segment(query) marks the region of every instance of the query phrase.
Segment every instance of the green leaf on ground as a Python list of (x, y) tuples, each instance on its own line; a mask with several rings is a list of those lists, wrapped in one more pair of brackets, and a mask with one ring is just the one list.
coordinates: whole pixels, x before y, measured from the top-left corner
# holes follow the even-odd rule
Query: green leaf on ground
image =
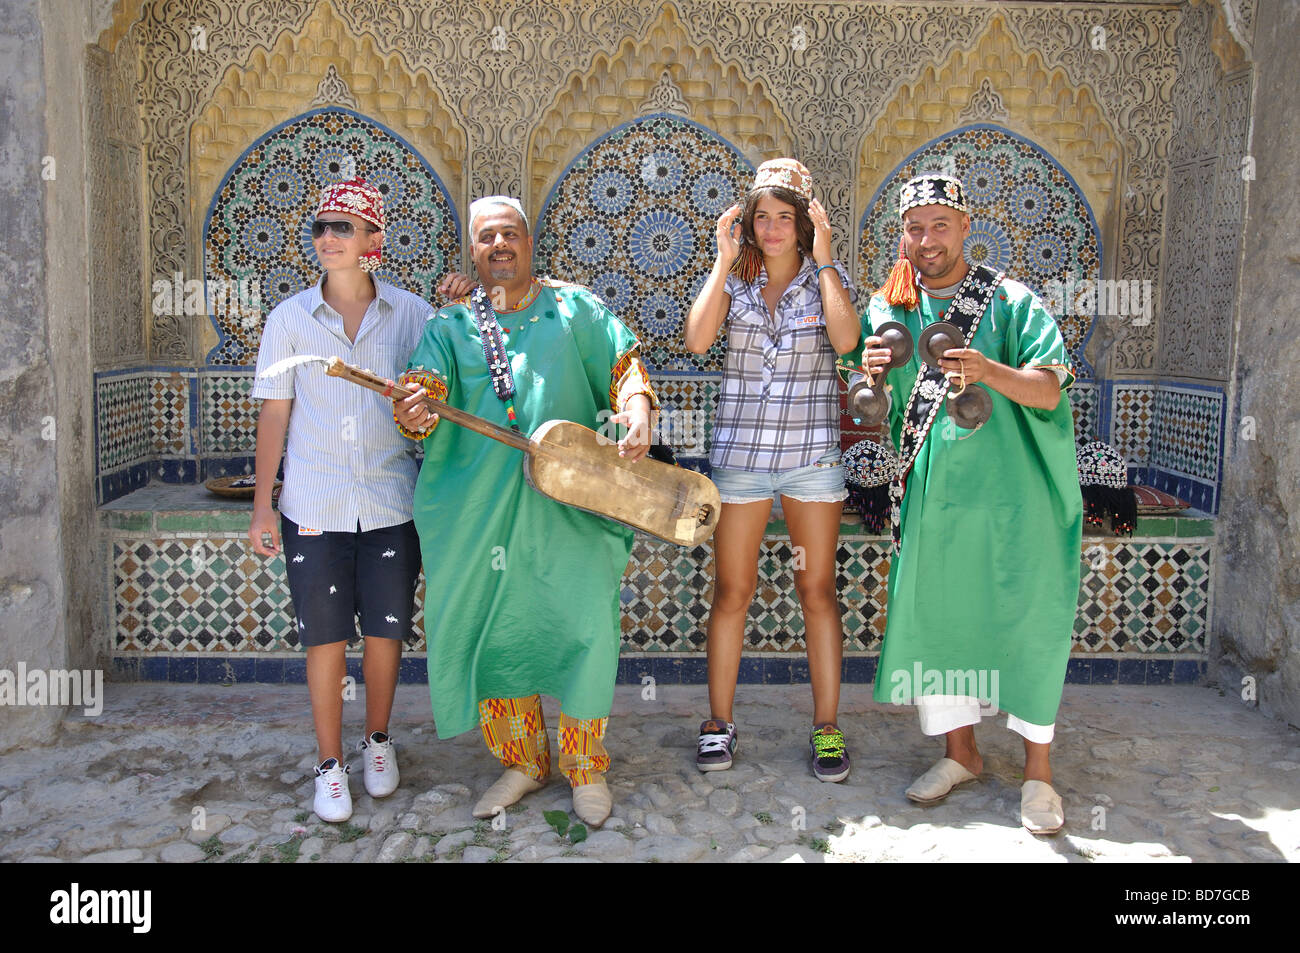
[(545, 820), (556, 832), (558, 836), (563, 837), (568, 830), (570, 825), (570, 821), (567, 813), (563, 811), (554, 810), (544, 812), (543, 816)]
[(572, 844), (577, 844), (586, 840), (588, 836), (588, 832), (585, 826), (579, 823), (572, 826), (569, 831), (569, 838)]

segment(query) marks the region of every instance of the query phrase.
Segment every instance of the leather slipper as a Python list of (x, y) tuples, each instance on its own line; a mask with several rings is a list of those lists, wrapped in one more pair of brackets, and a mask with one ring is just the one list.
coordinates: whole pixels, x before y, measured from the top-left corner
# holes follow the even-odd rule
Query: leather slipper
[(935, 803), (944, 799), (956, 786), (977, 779), (977, 776), (969, 771), (957, 761), (944, 757), (909, 786), (905, 793), (910, 800), (923, 804)]
[(1021, 807), (1021, 818), (1023, 826), (1033, 834), (1053, 835), (1062, 829), (1065, 820), (1061, 798), (1049, 783), (1039, 780), (1026, 780), (1022, 786)]
[(524, 796), (543, 787), (545, 783), (533, 779), (513, 768), (507, 768), (498, 780), (490, 786), (473, 808), (473, 817), (478, 818), (492, 818), (496, 813), (498, 808), (503, 809), (513, 805)]

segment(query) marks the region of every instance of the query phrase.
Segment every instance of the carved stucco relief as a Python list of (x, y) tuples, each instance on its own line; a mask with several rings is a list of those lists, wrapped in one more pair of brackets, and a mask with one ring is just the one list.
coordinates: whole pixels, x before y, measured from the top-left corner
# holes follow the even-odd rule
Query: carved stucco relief
[(1174, 127), (1170, 150), (1170, 189), (1177, 200), (1164, 229), (1164, 282), (1169, 299), (1160, 335), (1160, 370), (1167, 376), (1226, 382), (1228, 377), (1242, 225), (1242, 210), (1247, 178), (1252, 174), (1248, 140), (1251, 74), (1247, 67), (1225, 76), (1221, 52), (1214, 40), (1223, 26), (1223, 8), (1199, 3), (1189, 7), (1176, 36), (1184, 62), (1173, 94)]
[[(143, 123), (149, 220), (147, 274), (198, 273), (200, 259), (192, 213), (190, 135), (232, 67), (248, 72), (256, 56), (274, 76), (278, 64), (270, 55), (284, 37), (302, 37), (309, 19), (330, 11), (340, 25), (339, 42), (368, 42), (387, 67), (426, 80), (465, 142), (463, 173), (449, 182), (461, 207), (472, 195), (502, 191), (528, 195), (538, 190), (531, 142), (547, 138), (540, 125), (580, 77), (592, 75), (598, 56), (611, 65), (655, 35), (662, 37), (653, 74), (615, 79), (601, 112), (633, 116), (665, 69), (694, 109), (687, 76), (706, 56), (737, 70), (742, 86), (760, 91), (789, 129), (765, 129), (772, 151), (796, 153), (819, 175), (819, 191), (832, 216), (838, 256), (853, 259), (863, 180), (885, 173), (856, 167), (862, 141), (898, 90), (959, 50), (971, 50), (998, 15), (1021, 50), (1036, 53), (1047, 71), (1062, 70), (1075, 87), (1087, 87), (1112, 127), (1121, 130), (1123, 157), (1117, 220), (1104, 237), (1117, 274), (1129, 279), (1159, 279), (1168, 149), (1173, 123), (1170, 95), (1179, 62), (1174, 33), (1185, 9), (1150, 3), (1013, 6), (879, 3), (769, 4), (689, 0), (652, 4), (619, 0), (594, 6), (570, 0), (513, 4), (462, 2), (417, 5), (390, 0), (122, 0), (101, 43), (108, 51), (131, 44), (140, 64), (137, 103)], [(1121, 375), (1154, 370), (1157, 325), (1123, 327), (1110, 365)], [(197, 352), (183, 328), (155, 325), (151, 353), (157, 359), (186, 360)], [(1241, 32), (1253, 24), (1254, 0), (1230, 0)], [(1095, 49), (1093, 27), (1106, 30), (1105, 49)], [(1003, 100), (1012, 122), (1017, 109)]]

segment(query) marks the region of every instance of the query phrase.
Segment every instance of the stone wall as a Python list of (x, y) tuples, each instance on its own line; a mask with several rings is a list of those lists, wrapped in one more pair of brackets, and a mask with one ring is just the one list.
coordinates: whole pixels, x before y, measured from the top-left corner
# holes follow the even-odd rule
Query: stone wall
[[(47, 194), (63, 183), (41, 177), (49, 168), (45, 121), (46, 98), (39, 0), (16, 0), (8, 6), (0, 30), (0, 154), (6, 159), (0, 172), (0, 216), (9, 226), (0, 260), (0, 296), (6, 316), (0, 323), (0, 496), (5, 505), (3, 532), (0, 536), (0, 669), (13, 673), (25, 668), (59, 668), (67, 665), (66, 574), (61, 544), (58, 439), (67, 419), (56, 388), (53, 370), (58, 358), (51, 332), (44, 270)], [(0, 714), (0, 750), (49, 733), (62, 713), (60, 708), (27, 706), (6, 708)]]
[(1261, 709), (1300, 727), (1300, 395), (1297, 391), (1300, 343), (1294, 311), (1300, 295), (1300, 201), (1294, 184), (1300, 180), (1300, 115), (1295, 96), (1294, 39), (1300, 32), (1300, 6), (1289, 0), (1263, 0), (1255, 42), (1256, 81), (1253, 132), (1250, 147), (1257, 177), (1249, 192), (1240, 285), (1243, 291), (1236, 310), (1236, 353), (1231, 411), (1226, 436), (1224, 499), (1219, 531), (1220, 559), (1216, 580), (1212, 651), (1224, 688), (1240, 692), (1242, 677), (1252, 677)]

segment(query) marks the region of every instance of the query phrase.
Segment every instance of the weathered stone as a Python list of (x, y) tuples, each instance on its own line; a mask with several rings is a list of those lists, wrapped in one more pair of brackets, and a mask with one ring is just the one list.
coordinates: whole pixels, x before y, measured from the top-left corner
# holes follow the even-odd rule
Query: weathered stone
[(634, 858), (638, 861), (647, 861), (653, 859), (667, 863), (687, 862), (699, 858), (707, 852), (706, 846), (686, 837), (667, 835), (650, 837), (637, 843), (634, 849)]
[(435, 852), (438, 857), (444, 857), (456, 850), (472, 843), (475, 837), (473, 830), (462, 830), (448, 834), (439, 840), (435, 848)]
[(330, 848), (326, 856), (329, 861), (334, 863), (347, 862), (351, 861), (357, 853), (358, 849), (356, 842), (347, 842), (337, 844)]
[(596, 857), (602, 860), (620, 859), (632, 855), (634, 848), (634, 842), (622, 834), (615, 831), (599, 830), (589, 836), (586, 841), (579, 845), (579, 849), (587, 855)]
[(512, 860), (528, 863), (537, 863), (561, 853), (563, 849), (557, 845), (528, 845), (513, 855)]
[(138, 849), (124, 849), (120, 850), (106, 851), (92, 854), (82, 858), (81, 863), (102, 863), (115, 864), (137, 862), (144, 859), (144, 852)]
[(675, 798), (658, 785), (651, 784), (644, 786), (644, 792), (656, 810), (661, 811), (667, 811), (675, 808), (678, 804), (679, 799)]
[(550, 857), (543, 861), (543, 863), (599, 863), (599, 861), (592, 858), (579, 855), (560, 855)]
[(732, 790), (719, 789), (713, 791), (708, 797), (708, 804), (711, 810), (728, 817), (734, 817), (741, 809), (741, 799), (739, 794)]
[(207, 854), (195, 845), (180, 841), (164, 845), (160, 853), (160, 860), (165, 863), (192, 863), (204, 860)]
[(463, 851), (461, 859), (463, 863), (484, 863), (491, 862), (496, 856), (496, 851), (491, 848), (480, 846), (467, 846)]
[(138, 827), (131, 827), (123, 830), (120, 837), (120, 842), (123, 847), (148, 847), (169, 841), (181, 836), (182, 832), (180, 825), (174, 822), (156, 822)]
[(646, 818), (645, 827), (652, 835), (673, 835), (677, 834), (677, 828), (672, 820), (664, 816), (657, 814), (651, 814)]
[(753, 844), (743, 847), (727, 858), (727, 862), (732, 863), (739, 863), (752, 862), (761, 859), (773, 851), (771, 847)]
[(191, 827), (186, 836), (189, 841), (196, 844), (204, 842), (214, 835), (219, 835), (232, 825), (232, 819), (228, 815), (216, 813), (209, 813), (204, 816), (202, 829), (196, 830)]
[(245, 824), (239, 824), (223, 831), (218, 837), (222, 844), (229, 846), (237, 846), (257, 841), (261, 836), (256, 830)]
[(309, 863), (314, 862), (313, 858), (319, 859), (324, 850), (324, 839), (318, 836), (313, 836), (305, 839), (300, 846), (297, 863)]
[(412, 846), (413, 835), (406, 832), (398, 832), (390, 835), (386, 838), (378, 855), (377, 862), (382, 863), (392, 863), (404, 858)]

